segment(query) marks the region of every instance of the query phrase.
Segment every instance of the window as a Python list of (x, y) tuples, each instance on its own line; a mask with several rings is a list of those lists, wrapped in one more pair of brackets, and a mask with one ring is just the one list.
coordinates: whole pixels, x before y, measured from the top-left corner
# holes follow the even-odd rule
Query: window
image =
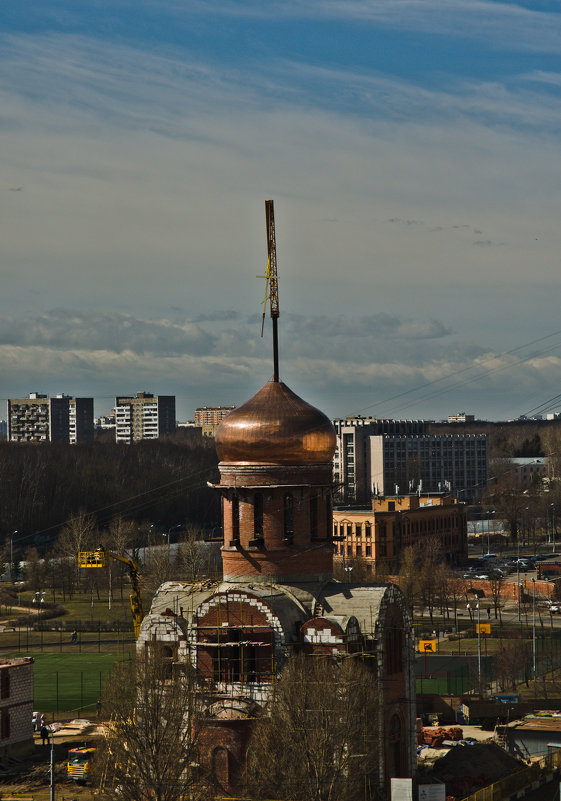
[(371, 552), (372, 550), (371, 545), (366, 545), (365, 548), (365, 556), (367, 557), (371, 557)]
[(358, 544), (356, 546), (356, 555), (357, 557), (361, 557), (362, 555), (362, 546)]
[(311, 538), (317, 538), (318, 534), (318, 512), (317, 495), (313, 494), (310, 498), (310, 530)]
[(361, 523), (357, 523), (355, 526), (355, 530), (357, 538), (362, 537), (362, 525)]
[(234, 540), (239, 540), (239, 500), (237, 496), (234, 496), (232, 500), (231, 506), (232, 514), (232, 536)]
[(371, 524), (368, 522), (366, 522), (365, 525), (365, 534), (366, 538), (370, 538), (371, 536)]
[(286, 493), (284, 497), (284, 535), (285, 539), (289, 539), (293, 537), (294, 531), (294, 503), (292, 494)]
[(10, 714), (8, 710), (2, 710), (0, 721), (0, 735), (2, 739), (6, 739), (10, 737)]
[(395, 502), (393, 501), (389, 501), (388, 504), (388, 511), (395, 511)]
[(3, 669), (0, 674), (0, 697), (3, 699), (8, 698), (10, 694), (10, 675), (8, 669)]
[(254, 498), (254, 538), (263, 538), (263, 497), (262, 493), (255, 493)]

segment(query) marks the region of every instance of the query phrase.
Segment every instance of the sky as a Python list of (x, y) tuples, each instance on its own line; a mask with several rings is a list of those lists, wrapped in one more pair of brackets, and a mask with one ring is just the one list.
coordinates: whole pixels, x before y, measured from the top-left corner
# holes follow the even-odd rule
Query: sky
[(95, 397), (96, 414), (109, 412), (116, 396), (141, 391), (177, 395), (177, 419), (193, 419), (196, 406), (241, 404), (272, 377), (270, 323), (260, 337), (266, 260), (265, 199), (275, 201), (280, 313), (280, 377), (300, 395), (333, 417), (361, 414), (382, 417), (441, 419), (459, 410), (492, 420), (561, 409), (561, 226), (561, 1), (499, 2), (492, 0), (199, 0), (28, 0), (0, 6), (0, 398), (24, 397), (31, 391)]

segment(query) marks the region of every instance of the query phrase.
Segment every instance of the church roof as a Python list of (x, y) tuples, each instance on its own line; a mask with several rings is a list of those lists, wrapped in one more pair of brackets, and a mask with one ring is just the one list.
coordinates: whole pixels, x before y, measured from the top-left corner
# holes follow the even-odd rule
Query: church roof
[(222, 462), (272, 464), (323, 464), (332, 460), (336, 443), (335, 431), (328, 416), (299, 397), (285, 383), (269, 381), (255, 395), (223, 419), (215, 435), (215, 444), (219, 458)]

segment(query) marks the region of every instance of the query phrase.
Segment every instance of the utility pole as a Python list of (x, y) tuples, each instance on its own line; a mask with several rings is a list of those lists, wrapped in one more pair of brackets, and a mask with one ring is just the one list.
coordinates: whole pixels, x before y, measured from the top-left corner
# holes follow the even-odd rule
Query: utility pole
[(50, 730), (51, 749), (50, 754), (50, 801), (55, 801), (55, 770), (54, 747), (54, 732)]
[(536, 670), (536, 623), (535, 610), (535, 585), (536, 579), (532, 577), (533, 591), (533, 667), (534, 689), (535, 694)]
[(477, 603), (477, 616), (478, 622), (477, 626), (478, 630), (478, 684), (479, 694), (481, 697), (481, 642), (480, 603), (478, 598)]

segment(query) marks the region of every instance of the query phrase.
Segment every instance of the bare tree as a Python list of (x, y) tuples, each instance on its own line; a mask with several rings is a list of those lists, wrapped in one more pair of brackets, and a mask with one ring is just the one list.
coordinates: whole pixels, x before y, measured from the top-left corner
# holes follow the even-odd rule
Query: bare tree
[(412, 614), (419, 590), (420, 586), (419, 573), (416, 554), (414, 547), (407, 547), (403, 554), (397, 582), (401, 590), (404, 594), (407, 604)]
[(98, 544), (97, 540), (98, 536), (95, 520), (92, 516), (87, 514), (84, 510), (80, 510), (77, 514), (72, 516), (68, 522), (61, 531), (57, 541), (56, 549), (59, 554), (72, 560), (75, 567), (75, 572), (77, 579), (79, 576), (79, 570), (78, 553), (89, 550)]
[(202, 534), (202, 530), (194, 526), (188, 526), (184, 536), (178, 545), (175, 567), (178, 574), (181, 578), (191, 582), (195, 582), (204, 578), (210, 578), (212, 570), (209, 563), (210, 549), (204, 541)]
[(379, 751), (377, 688), (373, 674), (361, 663), (349, 658), (337, 664), (328, 657), (297, 655), (290, 660), (274, 690), (271, 702), (257, 722), (250, 742), (248, 758), (248, 792), (255, 799), (285, 798), (294, 801), (354, 801), (377, 798), (378, 778), (377, 770)]
[(106, 687), (103, 701), (105, 713), (110, 722), (106, 728), (105, 741), (96, 762), (105, 793), (122, 801), (137, 801), (144, 798), (156, 801), (176, 801), (181, 798), (199, 799), (205, 796), (207, 785), (200, 773), (199, 762), (199, 744), (207, 702), (202, 687), (196, 682), (194, 671), (187, 663), (179, 672), (164, 647), (150, 647), (131, 668), (130, 663), (120, 663)]

